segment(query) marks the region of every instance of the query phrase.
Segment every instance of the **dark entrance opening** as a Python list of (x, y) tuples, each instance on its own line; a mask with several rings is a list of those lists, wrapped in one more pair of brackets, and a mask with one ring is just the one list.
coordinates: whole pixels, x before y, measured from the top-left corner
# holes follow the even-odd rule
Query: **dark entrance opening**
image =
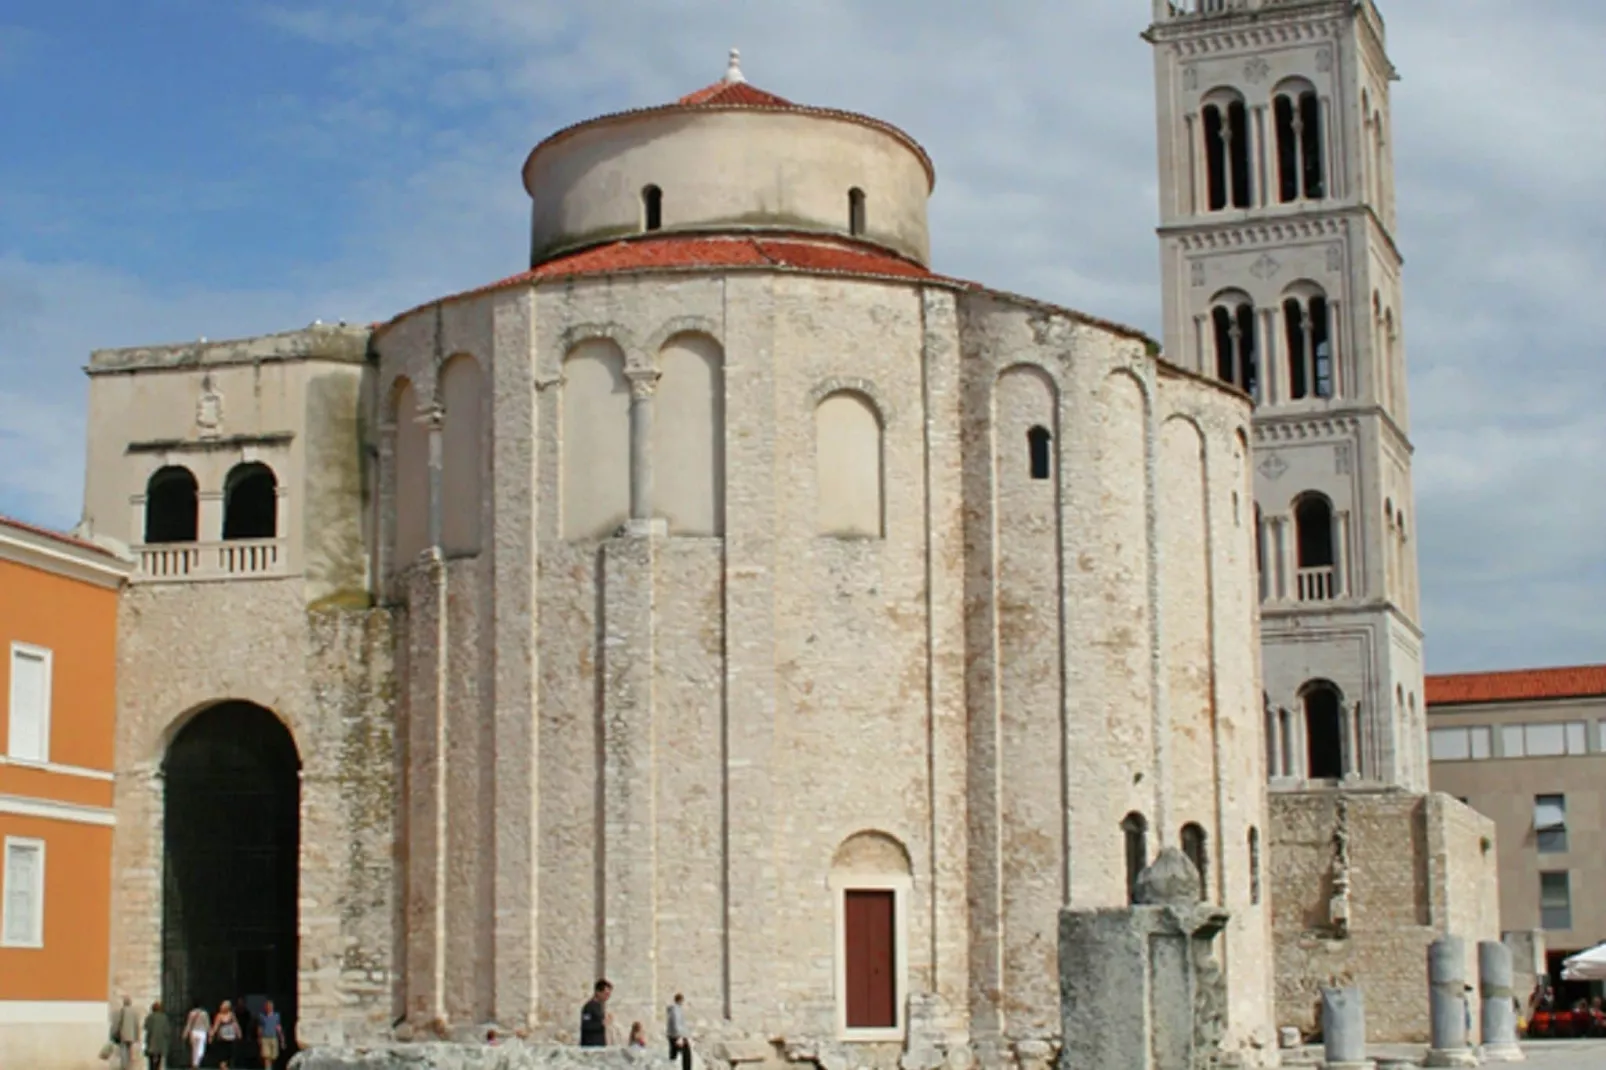
[(232, 1001), (249, 1030), (245, 1060), (229, 1062), (232, 1067), (261, 1065), (256, 1053), (255, 1021), (267, 999), (275, 1004), (289, 1046), (276, 1065), (283, 1067), (294, 1050), (297, 978), (300, 764), (292, 736), (273, 713), (255, 704), (229, 701), (203, 711), (181, 729), (169, 747), (164, 765), (163, 1005), (173, 1023), (174, 1043), (168, 1066), (188, 1066), (188, 1051), (180, 1027), (190, 1008), (201, 1003), (214, 1017), (222, 1000)]
[(1338, 779), (1343, 777), (1341, 700), (1337, 692), (1329, 685), (1317, 685), (1306, 691), (1304, 698), (1308, 752), (1307, 777), (1314, 779)]
[(849, 1028), (891, 1028), (897, 1025), (897, 997), (895, 971), (895, 893), (889, 890), (850, 890), (845, 893), (845, 932), (847, 989), (846, 1023)]

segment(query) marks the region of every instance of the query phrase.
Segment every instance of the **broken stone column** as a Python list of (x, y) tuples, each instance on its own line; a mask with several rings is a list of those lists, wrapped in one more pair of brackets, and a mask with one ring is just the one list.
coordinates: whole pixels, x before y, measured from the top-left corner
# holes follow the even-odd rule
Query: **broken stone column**
[(1482, 1056), (1485, 1061), (1523, 1061), (1525, 1057), (1518, 1044), (1516, 1032), (1516, 1007), (1514, 1002), (1512, 954), (1509, 947), (1498, 941), (1481, 941), (1478, 946), (1478, 954), (1481, 1007)]
[(1466, 1019), (1467, 1015), (1464, 942), (1460, 937), (1447, 935), (1436, 940), (1429, 946), (1428, 956), (1430, 991), (1431, 1045), (1424, 1064), (1431, 1067), (1475, 1066), (1479, 1063), (1467, 1044)]
[(1322, 988), (1322, 1023), (1325, 1065), (1336, 1070), (1359, 1070), (1375, 1065), (1366, 1056), (1366, 1030), (1363, 993), (1359, 987)]
[(1060, 976), (1063, 1042), (1059, 1070), (1187, 1070), (1207, 1064), (1219, 1047), (1226, 998), (1224, 978), (1211, 946), (1228, 921), (1228, 911), (1198, 901), (1199, 875), (1191, 862), (1176, 848), (1166, 848), (1139, 877), (1132, 907), (1097, 910), (1063, 909), (1060, 914)]

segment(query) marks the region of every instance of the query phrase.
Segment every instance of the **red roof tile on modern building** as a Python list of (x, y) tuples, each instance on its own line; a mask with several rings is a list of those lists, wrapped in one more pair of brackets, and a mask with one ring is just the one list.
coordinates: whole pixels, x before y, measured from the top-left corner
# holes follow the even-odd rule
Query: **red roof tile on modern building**
[(1606, 696), (1606, 665), (1581, 666), (1474, 673), (1431, 675), (1425, 678), (1426, 705), (1436, 706), (1600, 696)]

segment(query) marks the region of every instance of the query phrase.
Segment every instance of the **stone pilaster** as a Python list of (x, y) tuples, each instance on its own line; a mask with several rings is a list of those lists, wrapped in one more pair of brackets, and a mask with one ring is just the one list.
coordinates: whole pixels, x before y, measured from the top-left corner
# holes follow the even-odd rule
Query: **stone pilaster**
[(603, 972), (615, 986), (613, 1009), (616, 1021), (652, 1020), (659, 1002), (656, 987), (656, 801), (653, 690), (653, 607), (654, 525), (632, 522), (625, 534), (603, 544), (602, 762), (603, 860)]
[(438, 550), (433, 549), (410, 568), (407, 583), (407, 619), (406, 728), (408, 762), (406, 802), (409, 837), (406, 907), (406, 1015), (423, 1022), (444, 1013), (445, 930), (446, 764), (445, 760), (446, 588), (445, 571)]

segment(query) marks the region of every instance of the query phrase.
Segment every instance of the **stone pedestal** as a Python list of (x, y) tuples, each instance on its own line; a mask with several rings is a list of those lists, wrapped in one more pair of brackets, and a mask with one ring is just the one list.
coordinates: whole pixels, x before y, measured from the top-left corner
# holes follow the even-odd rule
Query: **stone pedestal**
[(1467, 983), (1464, 975), (1465, 952), (1463, 939), (1456, 936), (1445, 936), (1433, 941), (1428, 951), (1431, 1027), (1431, 1046), (1426, 1056), (1425, 1065), (1431, 1067), (1458, 1067), (1479, 1065), (1467, 1042)]
[(1357, 987), (1345, 988), (1323, 988), (1322, 993), (1322, 1019), (1324, 1054), (1324, 1065), (1335, 1070), (1357, 1070), (1374, 1066), (1366, 1055), (1366, 1030), (1363, 992)]
[(1199, 877), (1191, 862), (1176, 848), (1167, 848), (1139, 878), (1132, 908), (1084, 911), (1065, 909), (1060, 913), (1060, 976), (1063, 1042), (1059, 1070), (1188, 1070), (1206, 1064), (1219, 1046), (1226, 996), (1223, 976), (1211, 946), (1230, 916), (1224, 909), (1198, 902)]
[(1478, 946), (1479, 980), (1481, 1007), (1482, 1058), (1487, 1062), (1508, 1062), (1523, 1061), (1525, 1057), (1518, 1044), (1516, 1029), (1517, 1014), (1513, 981), (1513, 963), (1510, 948), (1501, 942), (1481, 941)]

